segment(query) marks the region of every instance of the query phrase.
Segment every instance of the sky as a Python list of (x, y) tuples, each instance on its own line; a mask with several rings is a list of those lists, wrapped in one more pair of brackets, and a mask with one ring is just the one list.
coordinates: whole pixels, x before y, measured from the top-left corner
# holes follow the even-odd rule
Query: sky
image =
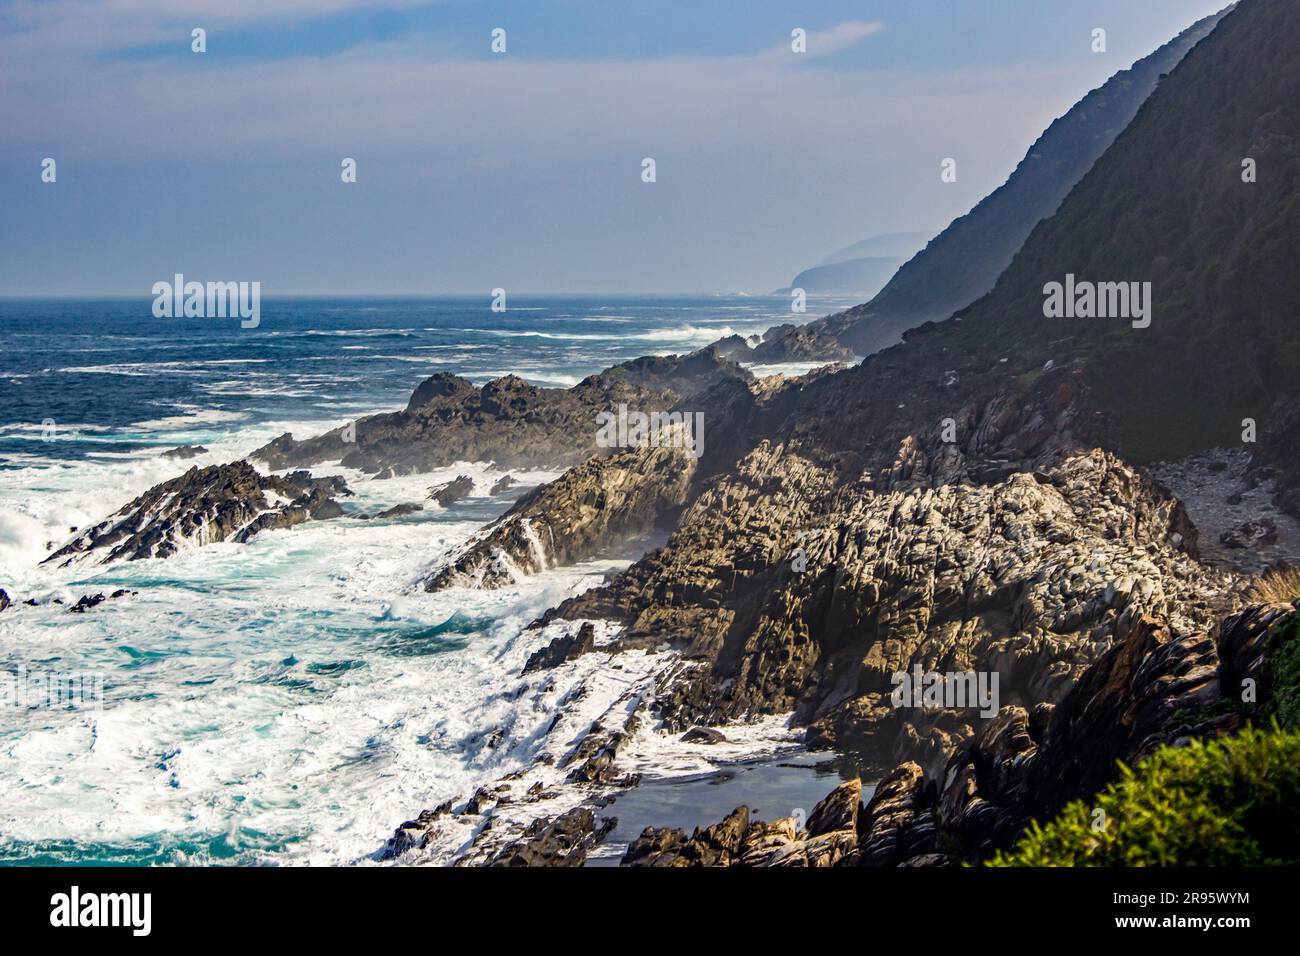
[[(641, 0), (0, 0), (0, 295), (145, 295), (160, 278), (262, 282), (263, 294), (481, 294), (494, 288), (537, 293), (766, 293), (843, 246), (886, 232), (937, 232), (1003, 182), (1040, 132), (1086, 93), (1227, 2), (1220, 0)], [(356, 183), (341, 182), (342, 159), (356, 160)], [(945, 158), (957, 160), (957, 182), (940, 181)], [(192, 52), (192, 29), (206, 30), (206, 53)], [(1092, 51), (1095, 28), (1106, 29), (1106, 53)], [(794, 29), (806, 31), (806, 53), (791, 50)], [(56, 182), (42, 182), (44, 159), (55, 159)], [(655, 159), (655, 182), (643, 182), (643, 159)], [(505, 53), (490, 49), (496, 28), (505, 30)]]

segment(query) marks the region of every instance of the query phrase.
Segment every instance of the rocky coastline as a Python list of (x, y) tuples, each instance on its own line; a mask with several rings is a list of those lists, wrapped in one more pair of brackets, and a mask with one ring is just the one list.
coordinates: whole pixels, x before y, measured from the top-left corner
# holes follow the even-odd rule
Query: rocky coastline
[[(1236, 120), (1200, 109), (1208, 88), (1224, 101), (1255, 103), (1259, 93), (1233, 64), (1263, 36), (1300, 36), (1300, 14), (1276, 0), (1249, 0), (1188, 32), (1137, 75), (1095, 156), (1041, 193), (1042, 214), (1010, 231), (1025, 234), (937, 316), (914, 316), (867, 349), (841, 335), (825, 349), (822, 326), (779, 330), (780, 357), (868, 358), (795, 377), (756, 378), (734, 359), (754, 360), (741, 339), (682, 356), (650, 357), (612, 367), (569, 389), (537, 388), (512, 375), (479, 386), (445, 373), (420, 381), (403, 410), (367, 416), (312, 438), (283, 435), (232, 464), (192, 469), (138, 497), (46, 558), (62, 566), (149, 558), (341, 515), (345, 481), (294, 470), (336, 463), (378, 481), (486, 460), (506, 469), (562, 468), (465, 541), (418, 568), (417, 592), (498, 588), (647, 539), (658, 542), (621, 570), (545, 611), (508, 649), (519, 676), (499, 693), (513, 716), (462, 745), (485, 768), (483, 786), (402, 822), (373, 861), (468, 866), (581, 866), (613, 826), (602, 812), (612, 797), (662, 765), (663, 750), (716, 762), (779, 746), (836, 751), (879, 771), (875, 780), (846, 780), (806, 816), (758, 821), (746, 806), (696, 831), (651, 826), (624, 851), (625, 866), (922, 866), (980, 862), (1012, 847), (1028, 828), (1093, 795), (1162, 747), (1230, 736), (1269, 718), (1294, 691), (1277, 662), (1296, 630), (1299, 594), (1257, 595), (1262, 580), (1285, 580), (1300, 541), (1300, 421), (1293, 328), (1279, 318), (1294, 301), (1293, 261), (1250, 251), (1300, 227), (1294, 182), (1261, 181), (1248, 201), (1219, 172), (1235, 164)], [(1182, 303), (1151, 325), (1044, 322), (1043, 280), (1086, 267), (1093, 275), (1156, 274)], [(1209, 266), (1187, 250), (1186, 230), (1153, 214), (1121, 245), (1108, 220), (1149, 200), (1167, 209), (1216, 209), (1248, 234)], [(704, 415), (700, 453), (642, 442), (611, 449), (598, 439), (597, 416), (619, 407)], [(983, 675), (994, 695), (983, 708), (966, 701), (907, 707), (896, 695), (899, 675)], [(1259, 155), (1275, 158), (1300, 136), (1300, 113), (1270, 113)], [(474, 488), (468, 475), (428, 489), (434, 507), (455, 508)], [(494, 776), (494, 753), (528, 758), (525, 768)], [(1172, 158), (1166, 116), (1189, 118)], [(1222, 276), (1244, 276), (1250, 295), (1224, 295)], [(1296, 81), (1277, 79), (1276, 100), (1293, 104)], [(422, 509), (406, 502), (379, 516)]]

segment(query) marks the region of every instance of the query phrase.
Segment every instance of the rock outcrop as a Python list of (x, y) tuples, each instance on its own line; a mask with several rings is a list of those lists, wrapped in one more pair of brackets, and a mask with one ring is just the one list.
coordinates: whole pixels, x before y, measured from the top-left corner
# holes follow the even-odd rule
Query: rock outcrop
[[(925, 866), (979, 861), (1012, 846), (1031, 821), (1051, 819), (1072, 800), (1085, 800), (1118, 778), (1120, 765), (1135, 766), (1162, 746), (1233, 733), (1274, 713), (1279, 692), (1270, 660), (1286, 642), (1297, 640), (1300, 603), (1253, 605), (1229, 617), (1215, 630), (1176, 635), (1164, 620), (1129, 612), (1117, 643), (1089, 667), (1058, 705), (1007, 706), (974, 739), (962, 745), (939, 773), (929, 777), (916, 762), (905, 762), (884, 776), (866, 807), (861, 806), (858, 780), (840, 786), (815, 808), (802, 832), (791, 817), (773, 822), (750, 821), (743, 806), (715, 827), (699, 829), (688, 840), (680, 831), (648, 830), (628, 849), (624, 865), (754, 865)], [(724, 848), (713, 835), (722, 828), (729, 835)]]
[(855, 750), (883, 763), (911, 756), (938, 763), (980, 723), (973, 711), (918, 712), (890, 707), (893, 674), (912, 671), (997, 673), (1003, 702), (1058, 700), (1085, 668), (1113, 642), (1120, 617), (1130, 607), (1176, 616), (1188, 625), (1205, 624), (1223, 609), (1229, 580), (1195, 561), (1196, 533), (1179, 503), (1139, 473), (1102, 451), (1066, 456), (1059, 463), (985, 484), (929, 484), (920, 444), (904, 444), (896, 469), (840, 487), (827, 471), (763, 445), (731, 477), (717, 480), (692, 503), (665, 547), (644, 558), (610, 583), (563, 604), (552, 617), (601, 618), (625, 624), (621, 644), (670, 639), (691, 656), (713, 662), (656, 702), (669, 730), (792, 710), (808, 728), (809, 744)]
[(160, 457), (165, 459), (174, 460), (187, 460), (195, 458), (208, 453), (209, 450), (203, 446), (183, 445), (165, 451), (161, 453)]
[(551, 820), (544, 818), (535, 821), (520, 839), (510, 843), (494, 854), (485, 865), (493, 867), (571, 867), (583, 865), (591, 848), (601, 841), (617, 824), (617, 818), (603, 818), (598, 826), (596, 815), (589, 809), (580, 807), (569, 811)]
[(308, 520), (321, 520), (341, 516), (342, 510), (335, 497), (352, 494), (340, 477), (315, 478), (303, 470), (282, 477), (261, 475), (247, 460), (229, 464), (192, 468), (183, 475), (153, 487), (98, 524), (83, 530), (72, 540), (44, 560), (64, 566), (80, 563), (106, 564), (113, 561), (168, 557), (183, 549), (229, 540), (242, 543), (264, 530), (289, 528)]
[(715, 385), (729, 381), (747, 383), (753, 376), (711, 348), (684, 356), (646, 357), (615, 366), (568, 389), (534, 387), (517, 376), (507, 376), (477, 388), (464, 378), (444, 373), (427, 378), (414, 391), (404, 411), (369, 416), (314, 438), (298, 441), (286, 433), (251, 454), (274, 470), (335, 461), (381, 478), (426, 472), (462, 461), (490, 461), (506, 468), (568, 467), (600, 452), (596, 416), (624, 405), (647, 412), (712, 411), (702, 397)]
[(461, 475), (453, 480), (429, 489), (428, 499), (445, 508), (471, 495), (474, 487), (474, 482), (471, 476)]
[(587, 559), (599, 550), (652, 531), (674, 514), (686, 500), (698, 462), (681, 448), (642, 448), (588, 460), (519, 500), (503, 517), (437, 561), (424, 586), (429, 592), (454, 587), (494, 588), (511, 585), (523, 577), (554, 566)]

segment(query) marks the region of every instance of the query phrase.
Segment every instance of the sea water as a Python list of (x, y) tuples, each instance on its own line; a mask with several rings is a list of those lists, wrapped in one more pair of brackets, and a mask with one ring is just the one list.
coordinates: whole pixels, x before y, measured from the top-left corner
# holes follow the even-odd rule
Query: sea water
[[(612, 364), (641, 355), (687, 352), (731, 333), (750, 335), (790, 319), (788, 299), (715, 296), (684, 298), (512, 297), (507, 313), (493, 313), (484, 298), (265, 299), (257, 330), (223, 319), (154, 319), (148, 299), (0, 300), (0, 586), (25, 604), (0, 613), (0, 671), (101, 673), (105, 681), (101, 707), (0, 706), (0, 863), (348, 863), (367, 861), (401, 820), (528, 760), (526, 749), (497, 755), (471, 744), (512, 716), (500, 683), (518, 672), (514, 643), (536, 615), (636, 557), (615, 555), (544, 573), (503, 591), (423, 593), (416, 580), (435, 558), (508, 508), (511, 497), (488, 494), (504, 471), (486, 462), (461, 463), (431, 474), (378, 482), (339, 466), (317, 465), (314, 474), (344, 474), (357, 495), (343, 501), (347, 517), (259, 535), (245, 546), (224, 543), (186, 550), (172, 558), (63, 570), (38, 563), (77, 528), (104, 518), (144, 490), (191, 467), (233, 461), (287, 430), (305, 438), (363, 414), (402, 408), (420, 379), (449, 371), (478, 384), (511, 372), (539, 386), (568, 386)], [(476, 495), (445, 510), (435, 507), (394, 521), (359, 518), (402, 502), (424, 502), (428, 487), (460, 474), (473, 475)], [(136, 591), (79, 615), (67, 609), (80, 595)], [(159, 452), (184, 443), (209, 449), (193, 461), (162, 460)], [(554, 477), (554, 472), (514, 472), (518, 491)]]

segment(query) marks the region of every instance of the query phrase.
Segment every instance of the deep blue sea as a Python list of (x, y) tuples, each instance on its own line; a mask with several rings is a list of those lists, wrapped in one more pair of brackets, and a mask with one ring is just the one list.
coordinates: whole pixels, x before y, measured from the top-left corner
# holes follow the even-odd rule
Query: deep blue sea
[[(433, 474), (380, 482), (326, 463), (314, 472), (344, 474), (356, 492), (343, 518), (260, 535), (247, 545), (222, 543), (193, 548), (169, 559), (65, 569), (39, 565), (76, 528), (102, 519), (148, 488), (189, 468), (235, 460), (284, 431), (309, 436), (362, 414), (403, 407), (417, 382), (435, 372), (454, 372), (478, 384), (511, 372), (542, 386), (567, 386), (622, 359), (692, 350), (733, 332), (750, 335), (792, 318), (783, 297), (510, 297), (508, 312), (494, 313), (486, 297), (265, 299), (258, 329), (242, 329), (237, 319), (156, 319), (149, 299), (0, 299), (0, 585), (21, 604), (0, 614), (0, 674), (96, 674), (103, 682), (102, 701), (70, 708), (0, 700), (0, 863), (363, 863), (402, 819), (528, 761), (552, 714), (524, 712), (504, 690), (537, 637), (520, 633), (541, 611), (626, 563), (626, 556), (550, 571), (500, 591), (425, 594), (414, 585), (432, 561), (508, 508), (511, 498), (489, 492), (503, 472), (489, 462), (465, 462)], [(476, 479), (475, 495), (460, 504), (388, 521), (362, 521), (361, 515), (425, 497), (428, 486), (466, 472)], [(66, 610), (80, 595), (122, 588), (137, 593), (75, 616)], [(209, 449), (193, 462), (166, 461), (158, 452), (184, 443)], [(511, 728), (508, 745), (485, 752), (477, 743), (488, 729)], [(515, 472), (520, 491), (555, 475)], [(850, 305), (823, 299), (802, 319)]]

